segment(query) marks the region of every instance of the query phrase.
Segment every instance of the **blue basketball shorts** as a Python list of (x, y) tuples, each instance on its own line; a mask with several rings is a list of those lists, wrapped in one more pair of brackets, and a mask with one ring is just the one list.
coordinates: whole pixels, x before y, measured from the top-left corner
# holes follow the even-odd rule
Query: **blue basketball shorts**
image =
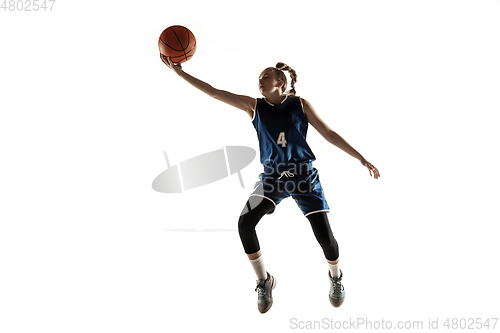
[(250, 196), (258, 196), (266, 198), (272, 201), (276, 207), (282, 200), (290, 196), (294, 199), (306, 218), (310, 214), (318, 212), (328, 212), (329, 208), (319, 178), (318, 170), (313, 168), (302, 174), (295, 174), (292, 172), (284, 171), (280, 174), (274, 174), (262, 173), (258, 176), (260, 180), (256, 182), (253, 192)]

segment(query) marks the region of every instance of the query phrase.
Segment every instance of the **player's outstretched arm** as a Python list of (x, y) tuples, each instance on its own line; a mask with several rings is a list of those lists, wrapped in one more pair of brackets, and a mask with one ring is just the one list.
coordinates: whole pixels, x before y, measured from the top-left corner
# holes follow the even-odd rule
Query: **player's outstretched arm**
[(252, 119), (253, 115), (253, 111), (255, 104), (256, 100), (248, 96), (241, 95), (237, 95), (229, 92), (217, 89), (213, 87), (207, 83), (196, 78), (183, 71), (181, 64), (174, 64), (171, 59), (167, 57), (162, 54), (159, 55), (161, 59), (169, 68), (173, 70), (181, 77), (193, 86), (198, 89), (202, 91), (208, 95), (212, 97), (244, 111), (248, 113)]
[(304, 112), (308, 121), (326, 140), (344, 151), (360, 161), (363, 166), (367, 167), (370, 173), (370, 176), (372, 176), (372, 171), (375, 179), (379, 178), (380, 174), (376, 167), (364, 159), (362, 155), (358, 152), (348, 143), (339, 135), (330, 128), (318, 115), (315, 110), (309, 102), (304, 99), (301, 99), (302, 101)]

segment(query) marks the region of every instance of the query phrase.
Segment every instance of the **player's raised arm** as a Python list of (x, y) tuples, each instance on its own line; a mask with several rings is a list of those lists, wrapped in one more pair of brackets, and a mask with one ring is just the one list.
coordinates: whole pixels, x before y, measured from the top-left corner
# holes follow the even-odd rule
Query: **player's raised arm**
[(250, 115), (251, 119), (253, 116), (253, 111), (255, 104), (256, 100), (248, 96), (234, 94), (229, 92), (217, 89), (213, 87), (207, 83), (198, 79), (183, 71), (181, 64), (174, 64), (171, 59), (161, 54), (160, 55), (161, 59), (169, 68), (173, 70), (181, 77), (193, 86), (198, 89), (210, 96), (221, 101), (246, 112)]
[(315, 110), (309, 102), (302, 98), (303, 109), (305, 114), (308, 121), (326, 140), (339, 148), (360, 161), (363, 166), (367, 167), (370, 173), (370, 176), (372, 176), (372, 171), (375, 179), (379, 179), (380, 174), (376, 167), (370, 163), (357, 151), (338, 134), (329, 127), (319, 116)]

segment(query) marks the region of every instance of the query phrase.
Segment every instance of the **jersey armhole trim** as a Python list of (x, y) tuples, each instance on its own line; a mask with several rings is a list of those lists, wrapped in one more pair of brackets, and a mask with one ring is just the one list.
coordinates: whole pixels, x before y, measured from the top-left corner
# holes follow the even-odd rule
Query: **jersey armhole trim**
[(302, 99), (300, 96), (299, 99), (302, 109), (304, 117), (307, 119), (307, 117), (306, 117), (303, 104)]
[(253, 112), (253, 116), (251, 122), (252, 120), (252, 123), (255, 118), (257, 108), (257, 104), (258, 100), (257, 98), (256, 100)]

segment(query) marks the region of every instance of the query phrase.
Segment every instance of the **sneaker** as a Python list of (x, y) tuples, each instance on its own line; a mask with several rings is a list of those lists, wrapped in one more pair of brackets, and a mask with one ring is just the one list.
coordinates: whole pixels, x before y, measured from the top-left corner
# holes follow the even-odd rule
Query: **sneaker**
[(266, 313), (271, 307), (273, 303), (272, 292), (276, 285), (276, 279), (266, 271), (267, 275), (267, 280), (257, 280), (257, 285), (255, 289), (258, 293), (258, 310), (262, 313)]
[(330, 271), (328, 272), (330, 281), (330, 290), (329, 295), (330, 303), (335, 307), (340, 307), (342, 304), (344, 300), (345, 296), (344, 288), (341, 282), (342, 282), (342, 272), (340, 269), (340, 277), (332, 277)]

